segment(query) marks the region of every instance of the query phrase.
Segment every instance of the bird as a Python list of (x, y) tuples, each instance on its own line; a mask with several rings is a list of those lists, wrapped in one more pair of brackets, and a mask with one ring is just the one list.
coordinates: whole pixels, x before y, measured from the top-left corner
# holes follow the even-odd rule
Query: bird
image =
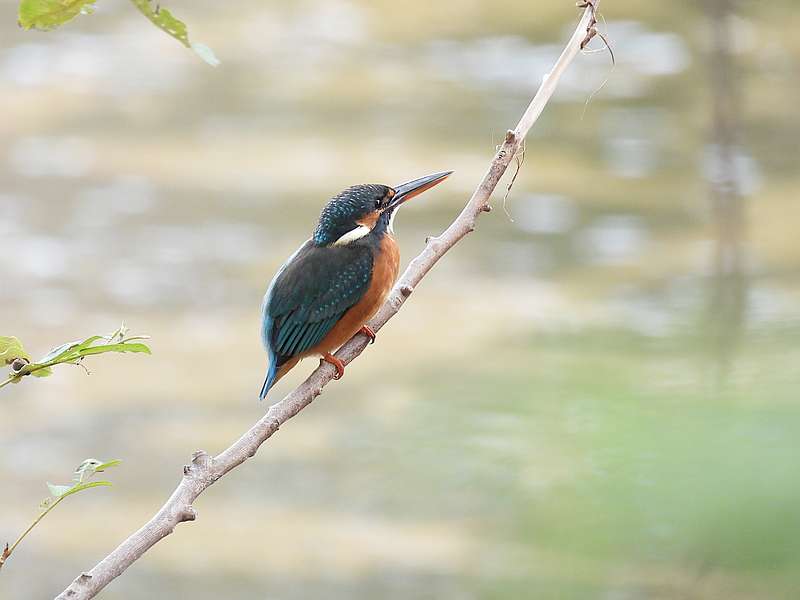
[(323, 208), (311, 238), (301, 245), (279, 269), (269, 285), (262, 303), (261, 338), (268, 357), (268, 368), (259, 396), (262, 401), (275, 383), (305, 357), (317, 356), (336, 367), (335, 380), (344, 376), (344, 364), (332, 354), (359, 331), (375, 342), (375, 333), (366, 325), (385, 300), (399, 273), (399, 249), (393, 234), (393, 224), (397, 211), (405, 202), (444, 181), (453, 171), (443, 171), (415, 179), (394, 187), (380, 184), (363, 184), (351, 186), (331, 198)]

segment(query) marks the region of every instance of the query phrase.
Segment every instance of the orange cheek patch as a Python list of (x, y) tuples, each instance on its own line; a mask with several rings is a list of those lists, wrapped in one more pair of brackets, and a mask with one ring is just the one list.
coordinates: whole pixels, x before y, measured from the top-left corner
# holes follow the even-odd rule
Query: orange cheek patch
[(380, 215), (379, 211), (374, 211), (356, 222), (360, 225), (366, 226), (370, 229), (373, 229)]

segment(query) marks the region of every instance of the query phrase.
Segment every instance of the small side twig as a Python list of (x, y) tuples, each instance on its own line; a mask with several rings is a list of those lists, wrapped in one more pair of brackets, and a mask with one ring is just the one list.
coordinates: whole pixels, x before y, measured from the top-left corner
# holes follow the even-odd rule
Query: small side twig
[(503, 198), (503, 210), (509, 220), (513, 223), (514, 219), (507, 208), (507, 200), (510, 194), (512, 188), (515, 183), (525, 159), (526, 143), (524, 139), (514, 157), (515, 163), (515, 170), (511, 179), (507, 185)]
[[(616, 66), (616, 61), (614, 53), (606, 35), (601, 32), (597, 29), (596, 6), (591, 0), (586, 1), (579, 3), (579, 6), (591, 7), (592, 14), (592, 18), (585, 37), (581, 45), (582, 52), (589, 53), (593, 53), (601, 51), (603, 49), (591, 50), (584, 50), (589, 42), (596, 36), (600, 38), (603, 42), (610, 55), (612, 65), (611, 70), (608, 75), (604, 78), (600, 85), (590, 93), (585, 102), (581, 116), (581, 122), (584, 118), (591, 101), (605, 86), (608, 83), (610, 76)], [(604, 23), (605, 25), (605, 17), (600, 15)]]
[(585, 36), (580, 44), (580, 49), (583, 50), (598, 32), (596, 28), (597, 23), (596, 14), (596, 4), (595, 0), (579, 0), (576, 4), (577, 7), (589, 10), (590, 14), (590, 20), (586, 30)]

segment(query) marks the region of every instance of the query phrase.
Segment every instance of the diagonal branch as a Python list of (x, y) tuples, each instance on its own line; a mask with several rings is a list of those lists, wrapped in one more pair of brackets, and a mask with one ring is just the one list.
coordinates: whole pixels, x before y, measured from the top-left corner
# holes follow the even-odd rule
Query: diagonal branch
[[(213, 458), (203, 451), (195, 452), (190, 465), (185, 466), (181, 482), (155, 516), (88, 572), (81, 574), (55, 600), (85, 600), (93, 597), (137, 560), (156, 543), (171, 533), (178, 524), (197, 518), (191, 503), (212, 484), (256, 454), (260, 446), (276, 432), (283, 423), (296, 415), (320, 394), (324, 386), (332, 380), (335, 368), (324, 362), (301, 385), (279, 402), (271, 406), (266, 414), (226, 450)], [(397, 313), (417, 285), (447, 251), (474, 229), (476, 221), (482, 212), (490, 211), (490, 197), (527, 135), (556, 89), (560, 77), (585, 44), (594, 36), (595, 12), (600, 0), (589, 0), (578, 4), (584, 11), (575, 31), (550, 73), (545, 76), (539, 89), (514, 130), (509, 131), (480, 183), (461, 213), (442, 234), (429, 240), (423, 252), (411, 262), (395, 286), (385, 304), (369, 324), (375, 332)], [(358, 333), (335, 354), (345, 365), (355, 359), (368, 345), (368, 337)]]

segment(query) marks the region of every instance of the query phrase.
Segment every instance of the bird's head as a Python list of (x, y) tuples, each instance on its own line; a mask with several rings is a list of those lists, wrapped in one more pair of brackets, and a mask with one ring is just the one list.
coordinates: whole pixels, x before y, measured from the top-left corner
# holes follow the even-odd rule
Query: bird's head
[(403, 203), (436, 185), (448, 177), (453, 171), (447, 171), (433, 174), (407, 182), (395, 187), (378, 184), (363, 184), (350, 187), (336, 195), (327, 203), (322, 212), (313, 237), (314, 243), (319, 246), (342, 245), (350, 243), (375, 231), (391, 231), (393, 218), (397, 209)]

